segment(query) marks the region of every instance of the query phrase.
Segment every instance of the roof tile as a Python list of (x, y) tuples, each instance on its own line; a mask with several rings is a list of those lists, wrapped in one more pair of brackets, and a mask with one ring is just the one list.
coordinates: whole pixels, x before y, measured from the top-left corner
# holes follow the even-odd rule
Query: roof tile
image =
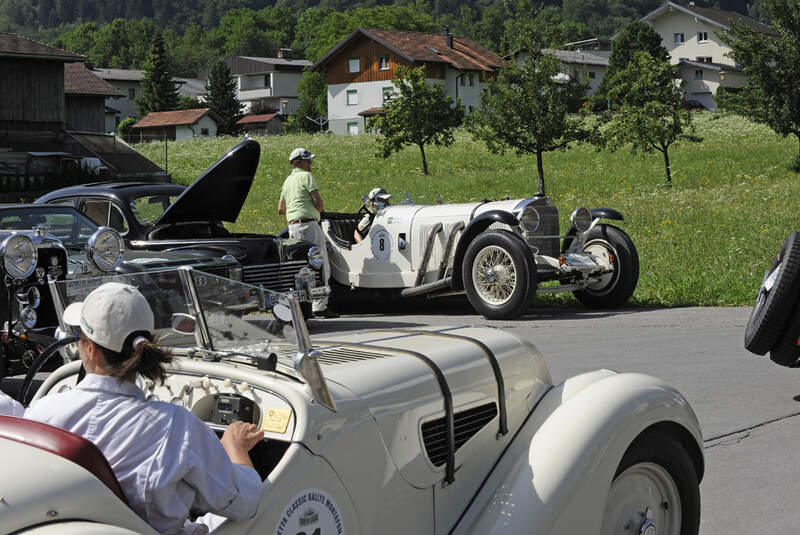
[(133, 125), (133, 128), (145, 128), (165, 126), (181, 126), (194, 124), (210, 111), (209, 107), (200, 109), (180, 110), (160, 112), (152, 112)]
[(271, 120), (278, 115), (275, 113), (271, 113), (269, 114), (263, 114), (246, 116), (239, 120), (236, 124), (245, 124), (256, 123), (267, 122)]
[(113, 97), (122, 95), (109, 84), (87, 68), (83, 63), (66, 63), (64, 66), (64, 90), (65, 94), (91, 95)]
[(84, 61), (86, 57), (36, 41), (19, 35), (7, 33), (0, 33), (0, 56), (32, 57), (45, 57), (65, 61)]

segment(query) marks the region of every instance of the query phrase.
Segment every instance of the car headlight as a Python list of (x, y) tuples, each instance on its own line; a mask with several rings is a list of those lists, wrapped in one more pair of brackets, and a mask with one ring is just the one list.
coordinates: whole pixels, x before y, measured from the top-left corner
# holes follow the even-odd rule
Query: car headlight
[(311, 246), (308, 251), (307, 255), (309, 263), (313, 269), (318, 270), (322, 268), (324, 263), (323, 255), (321, 249), (317, 246)]
[(27, 306), (20, 310), (19, 321), (22, 326), (27, 329), (32, 329), (36, 324), (38, 320), (38, 316), (35, 310), (31, 306)]
[(105, 272), (112, 271), (121, 263), (124, 250), (124, 243), (121, 237), (117, 231), (109, 227), (104, 226), (95, 231), (89, 239), (87, 243), (87, 255), (92, 264), (100, 270)]
[(39, 290), (36, 286), (30, 286), (27, 290), (19, 292), (16, 297), (18, 301), (22, 304), (28, 305), (34, 309), (38, 307), (41, 301), (41, 294)]
[(592, 217), (590, 212), (587, 208), (583, 207), (579, 207), (572, 213), (571, 218), (572, 223), (577, 230), (581, 232), (587, 231), (591, 226), (592, 221)]
[(21, 234), (15, 234), (5, 239), (0, 246), (0, 253), (5, 271), (10, 277), (19, 280), (23, 280), (30, 276), (35, 270), (37, 262), (37, 250), (33, 242), (28, 236)]
[(540, 220), (538, 212), (532, 207), (525, 207), (519, 217), (520, 224), (525, 232), (533, 233), (539, 228)]

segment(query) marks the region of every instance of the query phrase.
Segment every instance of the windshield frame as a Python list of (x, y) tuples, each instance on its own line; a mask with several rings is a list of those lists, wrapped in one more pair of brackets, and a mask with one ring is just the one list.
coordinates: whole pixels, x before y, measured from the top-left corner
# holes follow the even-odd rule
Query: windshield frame
[[(13, 206), (3, 206), (0, 210), (0, 219), (8, 215), (19, 215), (21, 219), (32, 216), (63, 215), (73, 217), (70, 238), (61, 237), (60, 233), (55, 233), (50, 225), (37, 224), (32, 227), (22, 226), (18, 227), (10, 227), (4, 230), (26, 232), (34, 231), (41, 227), (44, 231), (58, 239), (67, 249), (81, 249), (85, 248), (89, 238), (100, 227), (94, 222), (74, 207), (62, 205), (17, 205)], [(85, 226), (92, 230), (82, 241), (79, 228)]]

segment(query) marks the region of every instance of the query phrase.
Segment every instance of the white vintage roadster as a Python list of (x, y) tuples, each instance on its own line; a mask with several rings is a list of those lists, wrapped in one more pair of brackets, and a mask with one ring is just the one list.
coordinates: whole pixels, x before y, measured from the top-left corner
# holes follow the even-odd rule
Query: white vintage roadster
[[(405, 297), (424, 295), (432, 296), (464, 292), (475, 310), (489, 319), (515, 318), (528, 308), (536, 294), (572, 291), (579, 301), (593, 308), (612, 308), (625, 303), (635, 291), (639, 273), (638, 253), (630, 237), (618, 227), (599, 222), (603, 219), (623, 220), (617, 210), (577, 208), (572, 215), (570, 228), (561, 236), (558, 211), (542, 193), (532, 198), (459, 204), (422, 205), (413, 203), (406, 194), (406, 202), (376, 210), (368, 236), (358, 244), (354, 238), (354, 229), (367, 210), (366, 198), (358, 213), (325, 213), (322, 225), (330, 246), (331, 277), (340, 287), (388, 292)], [(341, 290), (334, 298), (347, 297)]]
[[(158, 305), (156, 320), (162, 343), (176, 348), (166, 384), (139, 382), (147, 397), (183, 405), (218, 432), (239, 418), (263, 427), (266, 438), (250, 452), (264, 483), (256, 516), (244, 522), (223, 521), (215, 534), (337, 535), (378, 534), (610, 534), (685, 535), (698, 533), (700, 517), (699, 484), (704, 472), (701, 432), (694, 412), (679, 391), (652, 376), (598, 370), (553, 385), (544, 360), (531, 342), (498, 329), (468, 326), (346, 333), (311, 339), (294, 298), (182, 267), (179, 271), (123, 275), (112, 278), (136, 285)], [(0, 488), (0, 532), (34, 534), (155, 534), (126, 504), (110, 468), (97, 449), (76, 435), (35, 422), (0, 416), (0, 454), (4, 460)], [(54, 371), (36, 393), (36, 397), (74, 387), (80, 374), (77, 360)], [(81, 298), (91, 289), (85, 281), (52, 282), (60, 307)]]

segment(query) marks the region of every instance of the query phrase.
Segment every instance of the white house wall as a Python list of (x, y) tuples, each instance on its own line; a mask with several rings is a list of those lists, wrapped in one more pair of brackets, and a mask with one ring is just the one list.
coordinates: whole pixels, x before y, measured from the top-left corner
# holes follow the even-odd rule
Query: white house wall
[[(670, 54), (672, 64), (676, 64), (683, 58), (696, 61), (698, 57), (712, 57), (711, 63), (735, 66), (735, 61), (726, 55), (730, 48), (722, 42), (718, 34), (722, 34), (724, 30), (720, 27), (704, 21), (698, 18), (679, 11), (673, 11), (664, 14), (651, 22), (655, 31), (662, 37), (662, 44)], [(675, 33), (683, 33), (685, 42), (676, 46), (674, 37)], [(704, 42), (698, 42), (698, 32), (706, 32), (708, 40)]]
[[(215, 137), (217, 136), (217, 126), (213, 119), (207, 115), (205, 115), (195, 124), (188, 126), (176, 126), (176, 141), (188, 140), (196, 138)], [(205, 135), (202, 134), (203, 129), (207, 129), (209, 134)]]

